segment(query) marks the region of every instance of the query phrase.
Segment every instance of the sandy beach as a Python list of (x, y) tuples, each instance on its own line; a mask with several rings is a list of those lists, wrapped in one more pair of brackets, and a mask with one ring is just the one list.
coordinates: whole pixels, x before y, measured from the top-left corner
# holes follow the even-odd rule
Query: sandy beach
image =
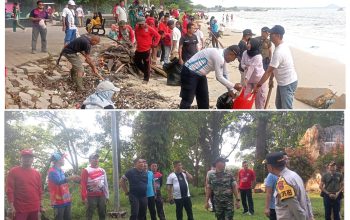
[[(345, 64), (339, 62), (325, 57), (319, 57), (291, 47), (295, 64), (299, 79), (298, 86), (300, 87), (321, 88), (325, 87), (331, 89), (339, 95), (345, 93)], [(153, 91), (165, 97), (167, 101), (160, 101), (159, 108), (164, 109), (173, 108), (177, 108), (181, 100), (179, 96), (180, 90), (180, 86), (166, 86), (166, 78), (151, 76), (150, 82), (147, 85), (143, 84), (141, 79), (132, 79), (130, 83), (142, 91)], [(35, 59), (38, 55), (33, 56), (32, 54), (25, 55), (24, 52), (29, 53), (27, 44), (30, 42), (31, 31), (20, 34), (27, 36), (27, 43), (20, 41), (16, 44), (10, 43), (14, 35), (10, 30), (6, 30), (6, 66), (10, 68), (16, 65)], [(227, 91), (225, 87), (215, 79), (215, 73), (213, 72), (208, 75), (210, 105), (213, 110), (216, 105), (217, 98)], [(59, 26), (51, 26), (48, 35), (49, 50), (54, 53), (58, 53), (62, 47), (61, 43), (64, 33), (61, 31)], [(235, 33), (228, 29), (224, 33), (223, 37), (219, 39), (225, 47), (234, 44), (238, 44), (241, 38), (241, 33)], [(229, 77), (232, 82), (240, 82), (240, 74), (238, 68), (238, 60), (228, 64), (229, 73)], [(296, 100), (294, 102), (294, 109), (313, 109), (309, 106)], [(275, 109), (275, 98), (276, 88), (274, 88), (269, 103), (268, 109)], [(206, 26), (204, 23), (201, 28), (206, 38), (208, 34)], [(111, 41), (103, 39), (102, 43), (108, 43)], [(44, 57), (44, 54), (39, 55)], [(195, 100), (193, 105), (196, 105)]]

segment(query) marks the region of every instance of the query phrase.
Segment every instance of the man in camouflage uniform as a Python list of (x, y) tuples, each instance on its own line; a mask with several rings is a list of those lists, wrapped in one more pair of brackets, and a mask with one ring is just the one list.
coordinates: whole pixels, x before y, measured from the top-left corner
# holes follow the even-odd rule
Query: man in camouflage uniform
[(256, 40), (257, 38), (260, 42), (260, 51), (263, 58), (263, 67), (265, 71), (266, 71), (270, 63), (270, 62), (272, 55), (272, 44), (269, 38), (269, 28), (267, 27), (263, 27), (261, 30), (261, 36), (257, 37)]
[(286, 158), (283, 152), (275, 152), (267, 155), (265, 162), (270, 172), (278, 177), (275, 193), (274, 193), (276, 204), (275, 208), (276, 214), (278, 220), (312, 220), (314, 219), (312, 211), (311, 203), (306, 192), (303, 182), (301, 178), (296, 172), (289, 170), (286, 166)]
[(240, 205), (240, 201), (237, 190), (237, 184), (232, 174), (225, 171), (225, 164), (228, 160), (222, 157), (216, 158), (215, 165), (216, 169), (215, 173), (210, 174), (208, 180), (208, 188), (206, 194), (206, 199), (205, 208), (208, 209), (209, 207), (209, 200), (212, 191), (214, 194), (215, 213), (217, 220), (233, 220), (234, 209), (233, 204), (233, 193), (235, 196), (236, 200), (235, 204), (238, 209)]

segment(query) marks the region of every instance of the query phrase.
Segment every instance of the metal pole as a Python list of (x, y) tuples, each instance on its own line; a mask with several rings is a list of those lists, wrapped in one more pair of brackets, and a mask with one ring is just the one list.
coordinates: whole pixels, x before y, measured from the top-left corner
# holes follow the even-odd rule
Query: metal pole
[(114, 199), (114, 211), (115, 211), (119, 212), (120, 208), (119, 188), (119, 174), (118, 169), (119, 171), (118, 162), (118, 147), (119, 127), (119, 122), (119, 118), (117, 114), (119, 114), (119, 112), (112, 112), (111, 129), (112, 135), (112, 146), (113, 170), (113, 179)]

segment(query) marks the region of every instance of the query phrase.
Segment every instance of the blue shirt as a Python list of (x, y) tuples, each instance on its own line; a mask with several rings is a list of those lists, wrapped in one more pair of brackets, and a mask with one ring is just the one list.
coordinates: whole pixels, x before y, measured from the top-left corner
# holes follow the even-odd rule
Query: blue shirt
[(149, 171), (147, 171), (148, 180), (147, 185), (147, 189), (146, 196), (149, 197), (155, 196), (154, 189), (154, 177), (153, 172)]
[(275, 197), (273, 196), (276, 186), (276, 185), (278, 178), (276, 175), (269, 173), (265, 181), (265, 186), (268, 187), (272, 188), (272, 193), (270, 203), (270, 209), (275, 209)]
[(216, 33), (219, 32), (219, 27), (218, 23), (213, 23), (212, 26), (212, 32)]

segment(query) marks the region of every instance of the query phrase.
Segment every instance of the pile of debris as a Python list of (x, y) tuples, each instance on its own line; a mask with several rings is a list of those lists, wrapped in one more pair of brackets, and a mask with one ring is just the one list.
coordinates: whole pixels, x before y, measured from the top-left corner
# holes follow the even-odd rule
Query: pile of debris
[[(39, 60), (26, 63), (11, 69), (6, 80), (6, 109), (26, 108), (35, 109), (49, 109), (78, 108), (88, 95), (93, 94), (98, 83), (98, 79), (92, 74), (91, 69), (88, 64), (84, 63), (86, 75), (83, 83), (85, 91), (80, 92), (76, 92), (74, 84), (70, 76), (70, 64), (63, 56), (59, 66), (55, 65), (58, 56), (50, 55), (48, 57)], [(94, 47), (91, 53), (102, 76), (106, 79), (108, 79), (121, 89), (115, 101), (116, 108), (121, 109), (145, 109), (168, 108), (175, 108), (178, 106), (170, 106), (164, 103), (169, 101), (150, 88), (144, 89), (140, 88), (141, 81), (143, 76), (135, 65), (133, 61), (134, 52), (127, 47), (121, 44), (104, 44)], [(153, 75), (153, 78), (159, 76)]]

